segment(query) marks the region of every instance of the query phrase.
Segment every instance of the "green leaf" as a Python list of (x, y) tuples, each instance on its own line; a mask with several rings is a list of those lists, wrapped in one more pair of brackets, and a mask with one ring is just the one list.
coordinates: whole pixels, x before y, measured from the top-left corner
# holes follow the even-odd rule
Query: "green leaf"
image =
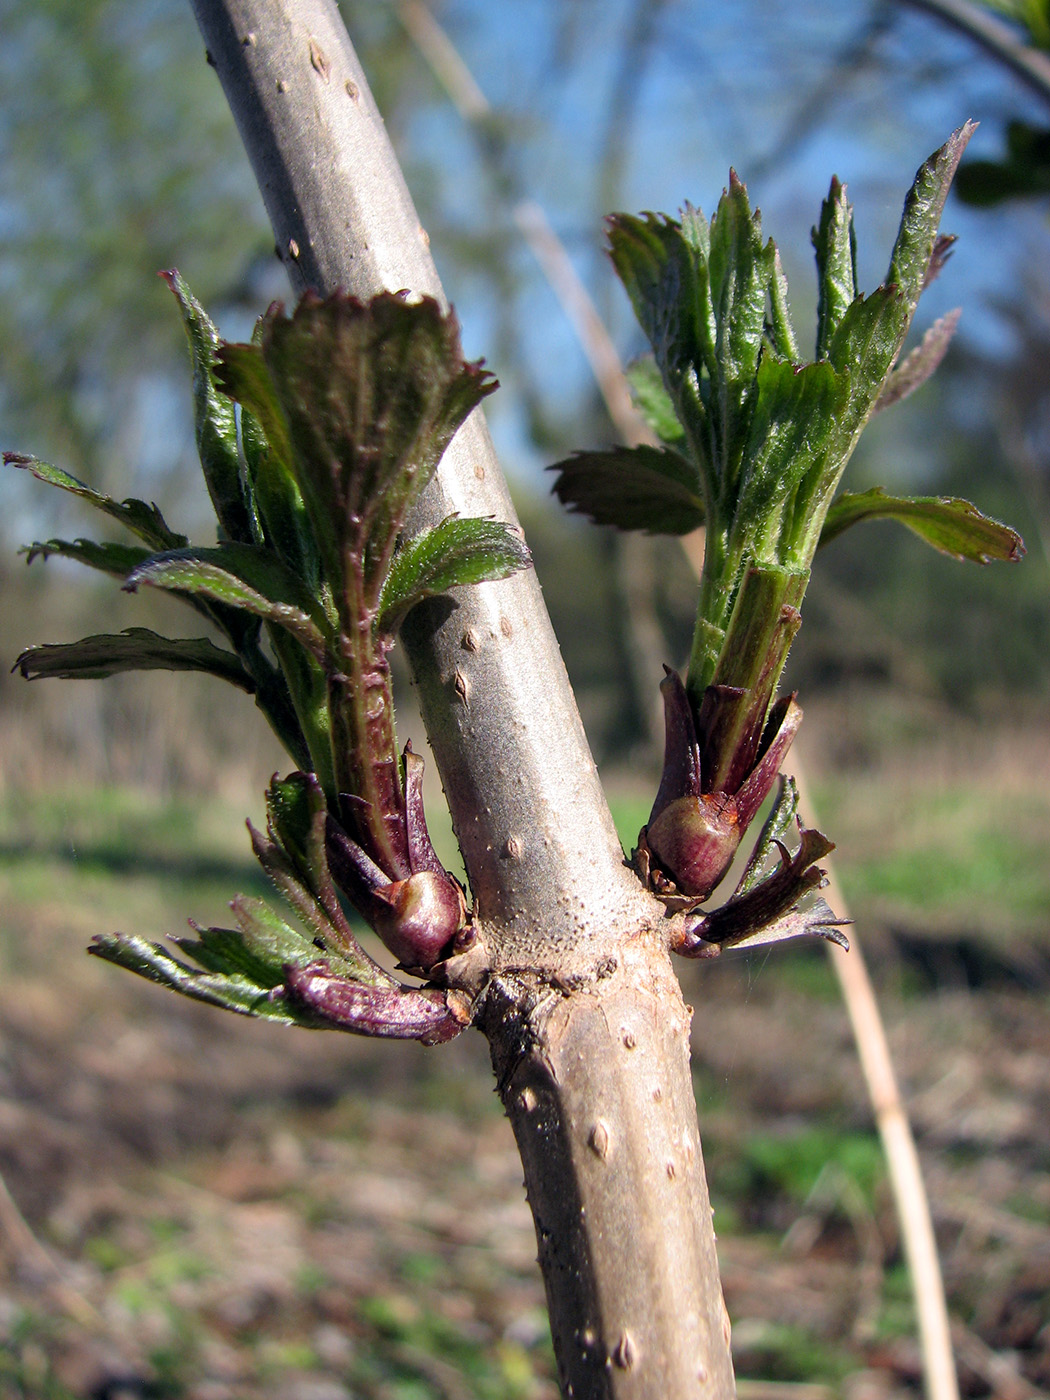
[(643, 530), (651, 534), (684, 535), (704, 524), (705, 515), (699, 473), (689, 460), (673, 450), (644, 446), (580, 452), (548, 469), (559, 473), (553, 490), (565, 506), (603, 525), (611, 525), (624, 530)]
[(925, 285), (937, 241), (938, 227), (950, 186), (963, 153), (977, 126), (969, 120), (951, 136), (944, 146), (930, 156), (917, 171), (912, 187), (906, 198), (900, 227), (892, 255), (886, 283), (896, 287), (904, 298), (907, 309), (905, 330)]
[(756, 559), (802, 568), (808, 567), (807, 532), (822, 491), (833, 491), (834, 481), (829, 481), (829, 464), (835, 463), (840, 418), (849, 399), (850, 380), (825, 360), (798, 366), (765, 354), (756, 375), (757, 389), (742, 471), (742, 489), (737, 512), (737, 528), (745, 530)]
[(251, 504), (257, 512), (252, 535), (257, 535), (261, 524), (263, 538), (279, 557), (316, 592), (320, 579), (318, 552), (301, 493), (293, 472), (293, 455), (287, 423), (267, 371), (260, 344), (222, 345), (214, 373), (220, 389), (242, 405), (241, 433), (247, 471), (252, 490)]
[(884, 518), (898, 520), (938, 550), (955, 558), (984, 564), (993, 561), (1019, 561), (1025, 553), (1023, 542), (1015, 530), (984, 515), (965, 499), (946, 497), (895, 497), (887, 495), (880, 487), (861, 493), (842, 493), (828, 511), (820, 541), (823, 546), (857, 521)]
[(393, 636), (410, 610), (424, 599), (446, 593), (452, 588), (505, 578), (529, 566), (531, 556), (519, 532), (502, 522), (479, 518), (463, 518), (454, 516), (405, 543), (398, 549), (382, 589), (375, 626), (376, 633)]
[(778, 250), (773, 244), (773, 270), (769, 287), (770, 313), (766, 328), (766, 334), (775, 354), (780, 358), (798, 362), (801, 356), (789, 314), (787, 282)]
[(173, 639), (161, 636), (145, 628), (129, 628), (119, 634), (98, 634), (67, 644), (51, 644), (27, 648), (14, 663), (25, 679), (56, 678), (101, 679), (123, 672), (155, 669), (205, 672), (230, 682), (248, 693), (255, 692), (255, 683), (234, 654), (216, 646), (207, 638)]
[(291, 963), (307, 964), (317, 957), (317, 950), (310, 940), (294, 929), (261, 899), (238, 895), (230, 904), (238, 925), (236, 929), (204, 928), (192, 923), (197, 938), (179, 937), (171, 940), (179, 949), (207, 971), (246, 978), (260, 988), (267, 990), (282, 984), (284, 965)]
[(866, 421), (891, 369), (907, 329), (909, 312), (904, 296), (893, 286), (882, 286), (867, 296), (859, 295), (847, 309), (828, 346), (828, 361), (838, 371), (848, 373), (850, 385), (849, 409), (838, 425), (843, 447), (843, 458), (848, 457), (852, 441)]
[(317, 1018), (284, 999), (271, 1000), (268, 989), (246, 976), (199, 970), (175, 958), (162, 946), (137, 936), (118, 934), (96, 936), (88, 950), (92, 954), (194, 999), (245, 1015), (260, 1017), (287, 1024), (317, 1025)]
[(101, 543), (81, 538), (71, 542), (53, 538), (45, 542), (37, 541), (23, 550), (28, 565), (38, 558), (45, 559), (53, 555), (72, 559), (87, 566), (114, 576), (123, 578), (142, 562), (151, 557), (151, 551), (141, 546), (126, 545), (115, 543)]
[(820, 222), (812, 231), (812, 240), (816, 254), (818, 274), (818, 321), (816, 353), (818, 359), (826, 358), (831, 340), (856, 294), (856, 243), (851, 206), (846, 197), (846, 187), (836, 178), (832, 179), (828, 196), (822, 204)]
[[(275, 310), (264, 319), (261, 342), (272, 393), (287, 424), (290, 462), (318, 543), (325, 574), (341, 604), (348, 559), (362, 561), (367, 606), (375, 604), (406, 513), (433, 474), (449, 442), (466, 417), (497, 385), (481, 366), (463, 361), (457, 321), (429, 297), (413, 303), (384, 292), (365, 305), (340, 293), (322, 301), (308, 293), (289, 319)], [(358, 620), (344, 617), (348, 630)]]
[(800, 799), (794, 778), (782, 773), (779, 778), (777, 794), (734, 895), (739, 896), (748, 893), (768, 876), (771, 862), (779, 865), (779, 852), (776, 843), (785, 843), (788, 837), (797, 829), (796, 820)]
[(197, 448), (205, 480), (222, 533), (228, 539), (248, 544), (253, 541), (250, 507), (242, 474), (234, 406), (229, 397), (218, 390), (213, 368), (220, 341), (217, 330), (176, 270), (160, 273), (178, 302), (190, 348), (193, 371), (192, 387)]
[(720, 400), (722, 432), (727, 446), (736, 440), (738, 418), (743, 412), (758, 364), (764, 331), (767, 295), (775, 264), (773, 243), (762, 245), (760, 215), (751, 211), (745, 186), (731, 169), (729, 187), (722, 196), (710, 226), (709, 278), (716, 325), (715, 353)]
[(676, 414), (673, 402), (665, 387), (655, 360), (651, 357), (646, 357), (633, 363), (625, 372), (636, 406), (649, 427), (662, 442), (668, 445), (680, 443), (684, 437), (684, 430)]
[(154, 550), (178, 549), (188, 544), (187, 537), (170, 530), (157, 507), (133, 498), (118, 503), (108, 496), (91, 488), (62, 469), (29, 456), (13, 452), (4, 452), (4, 463), (28, 471), (39, 480), (73, 494), (120, 523)]
[(301, 581), (272, 554), (256, 547), (227, 543), (211, 549), (183, 549), (155, 555), (130, 573), (123, 587), (132, 592), (142, 585), (203, 597), (233, 609), (242, 610), (286, 629), (308, 650), (320, 659), (325, 655), (324, 615)]

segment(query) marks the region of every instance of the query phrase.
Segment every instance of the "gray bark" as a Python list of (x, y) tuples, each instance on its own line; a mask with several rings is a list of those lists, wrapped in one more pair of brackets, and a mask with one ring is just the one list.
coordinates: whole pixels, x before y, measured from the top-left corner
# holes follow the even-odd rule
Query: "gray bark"
[[(474, 995), (523, 1160), (564, 1392), (581, 1400), (698, 1400), (735, 1393), (688, 1062), (688, 1018), (667, 952), (667, 920), (625, 864), (535, 576), (529, 572), (418, 609), (403, 636), (471, 885), (481, 937), (451, 970), (452, 981)], [(328, 0), (193, 0), (197, 19), (257, 176), (293, 287), (329, 292), (340, 286), (364, 299), (384, 288), (444, 297), (422, 228), (337, 8)], [(516, 520), (481, 412), (459, 433), (416, 511), (412, 530), (436, 524), (453, 512)]]

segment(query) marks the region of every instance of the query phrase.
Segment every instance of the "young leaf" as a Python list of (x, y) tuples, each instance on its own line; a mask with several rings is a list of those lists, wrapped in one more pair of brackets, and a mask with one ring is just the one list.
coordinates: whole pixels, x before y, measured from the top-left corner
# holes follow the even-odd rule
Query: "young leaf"
[(170, 530), (157, 507), (131, 497), (119, 503), (103, 493), (96, 491), (60, 468), (23, 454), (5, 451), (3, 455), (4, 463), (28, 471), (39, 480), (58, 487), (82, 499), (120, 523), (155, 551), (182, 548), (188, 543), (187, 537)]
[(131, 592), (144, 585), (206, 598), (230, 608), (242, 610), (287, 629), (310, 652), (323, 659), (325, 645), (323, 612), (302, 583), (272, 553), (246, 545), (225, 544), (213, 549), (183, 549), (155, 555), (132, 571), (125, 581), (124, 589)]
[(174, 295), (181, 311), (191, 355), (193, 374), (192, 386), (197, 450), (206, 484), (222, 533), (227, 539), (244, 543), (253, 543), (251, 515), (238, 449), (235, 410), (229, 397), (219, 392), (213, 372), (215, 357), (221, 342), (216, 328), (176, 270), (160, 273)]
[(641, 446), (632, 448), (620, 447), (578, 453), (548, 469), (559, 473), (552, 491), (569, 510), (586, 515), (597, 524), (614, 526), (622, 530), (642, 530), (650, 534), (683, 535), (704, 525), (705, 513), (699, 473), (693, 463), (672, 449)]
[(685, 435), (684, 430), (676, 414), (673, 402), (665, 387), (655, 360), (648, 355), (630, 365), (625, 372), (635, 404), (648, 426), (661, 441), (669, 446), (681, 443)]
[(438, 526), (415, 537), (399, 548), (382, 588), (375, 625), (376, 633), (393, 636), (410, 610), (426, 598), (440, 595), (455, 587), (505, 578), (527, 567), (532, 559), (520, 534), (504, 523), (480, 518), (449, 517)]
[(898, 520), (938, 550), (955, 558), (983, 564), (995, 561), (1015, 562), (1025, 554), (1024, 544), (1016, 531), (985, 515), (965, 499), (948, 497), (892, 497), (877, 487), (863, 493), (843, 493), (829, 508), (820, 540), (823, 546), (857, 521), (884, 518)]
[(128, 628), (120, 634), (97, 634), (73, 643), (29, 647), (18, 656), (15, 665), (25, 679), (56, 678), (98, 679), (129, 671), (156, 669), (205, 672), (228, 681), (249, 694), (256, 690), (255, 682), (234, 654), (216, 646), (207, 638), (175, 639), (163, 637), (146, 628)]
[(818, 274), (818, 319), (816, 353), (818, 359), (826, 358), (831, 340), (843, 317), (856, 295), (856, 245), (851, 206), (846, 197), (846, 187), (836, 178), (832, 179), (828, 196), (822, 205), (820, 223), (812, 229), (812, 240), (816, 254)]

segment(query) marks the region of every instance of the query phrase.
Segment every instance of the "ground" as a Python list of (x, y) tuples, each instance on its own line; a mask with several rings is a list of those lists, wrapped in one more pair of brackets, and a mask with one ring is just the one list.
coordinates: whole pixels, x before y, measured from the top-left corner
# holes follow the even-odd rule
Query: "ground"
[[(555, 1400), (553, 1369), (532, 1231), (511, 1133), (492, 1090), (484, 1041), (473, 1032), (438, 1050), (282, 1029), (200, 1007), (82, 955), (98, 931), (178, 932), (185, 914), (216, 922), (238, 888), (260, 892), (240, 820), (256, 811), (225, 799), (204, 809), (130, 788), (56, 791), (41, 786), (0, 797), (0, 1395), (5, 1400), (175, 1400)], [(1050, 1390), (1050, 891), (1045, 736), (1025, 732), (974, 766), (964, 746), (925, 744), (889, 766), (814, 774), (822, 826), (838, 839), (842, 874), (877, 983), (927, 1176), (947, 1281), (965, 1395), (1020, 1400)], [(920, 1394), (919, 1352), (891, 1197), (845, 1014), (821, 946), (682, 967), (693, 1023), (698, 1104), (743, 1397), (882, 1399)], [(628, 827), (645, 798), (620, 784), (618, 809)]]

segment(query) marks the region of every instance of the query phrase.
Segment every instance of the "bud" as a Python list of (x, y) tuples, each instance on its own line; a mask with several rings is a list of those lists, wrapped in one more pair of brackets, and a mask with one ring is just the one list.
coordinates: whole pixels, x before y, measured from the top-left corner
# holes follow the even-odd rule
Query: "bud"
[(466, 914), (463, 892), (445, 872), (423, 871), (373, 891), (370, 914), (372, 924), (379, 936), (404, 967), (428, 970), (441, 961), (443, 953), (464, 923)]

